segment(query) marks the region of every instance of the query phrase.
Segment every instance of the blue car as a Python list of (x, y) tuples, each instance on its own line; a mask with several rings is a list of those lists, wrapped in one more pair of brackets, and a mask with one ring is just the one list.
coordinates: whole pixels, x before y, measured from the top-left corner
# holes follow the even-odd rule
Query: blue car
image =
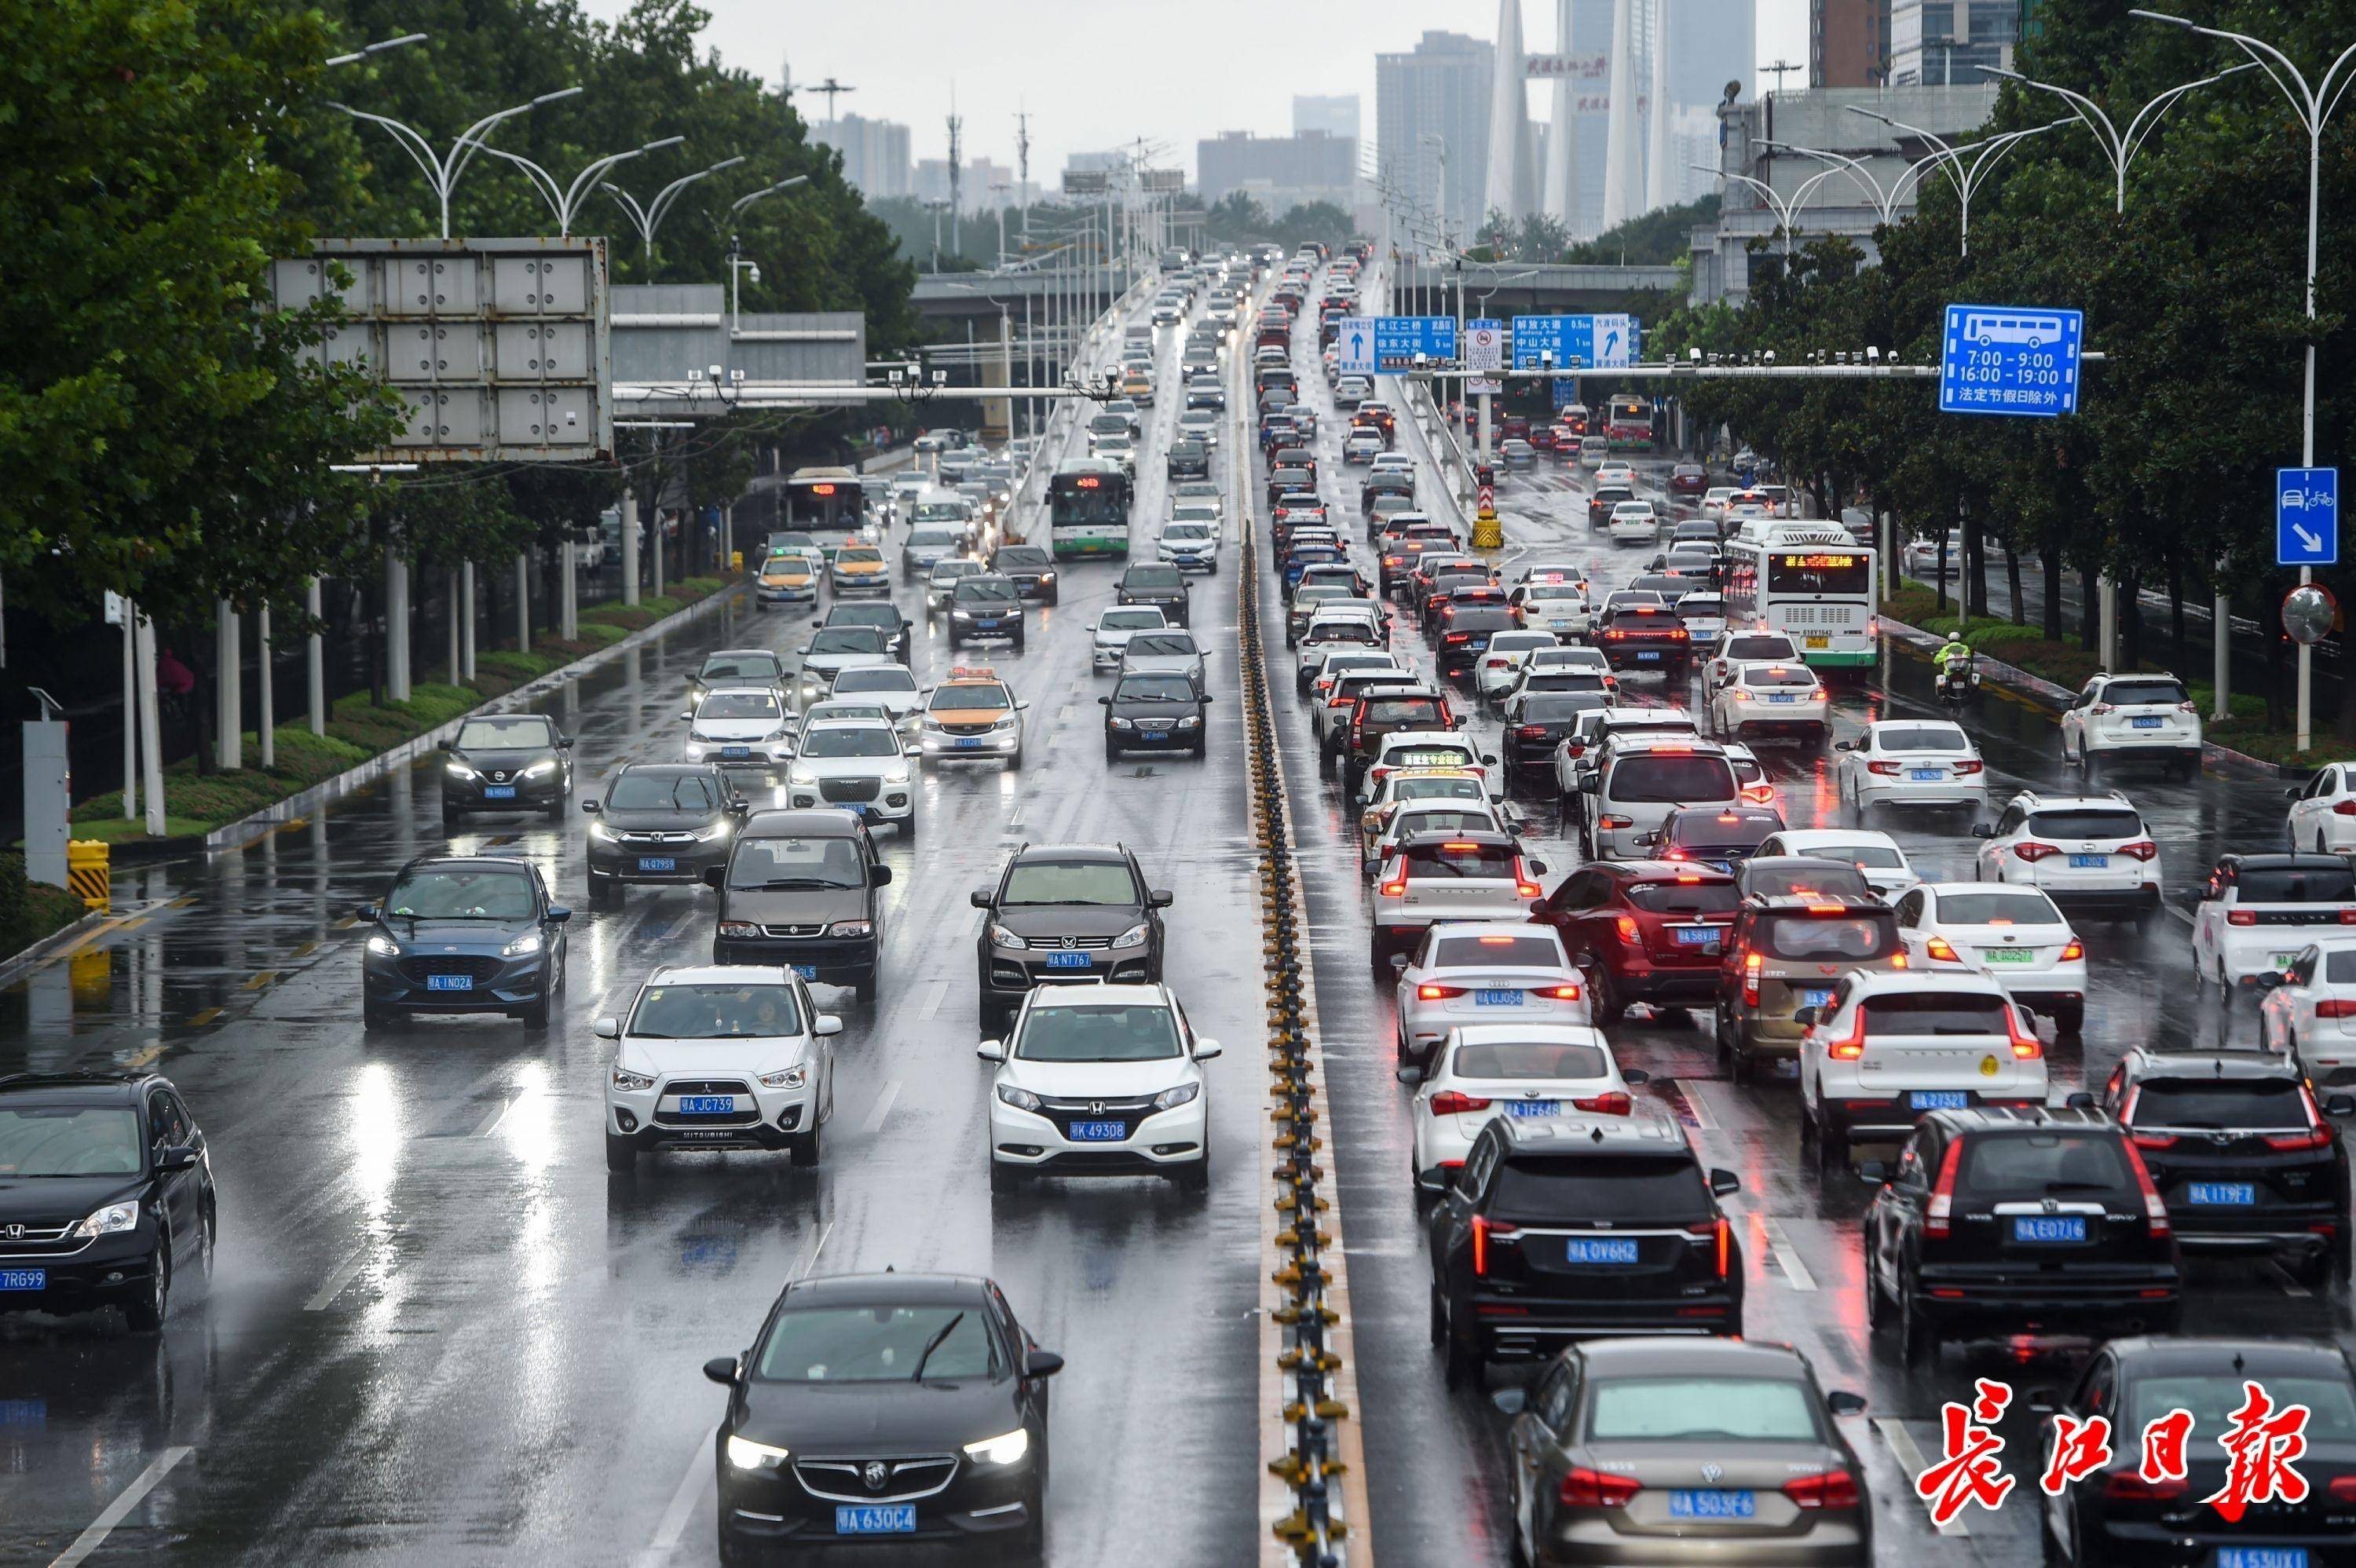
[(359, 908), (356, 918), (369, 928), (363, 953), (363, 1023), (368, 1029), (380, 1029), (410, 1014), (498, 1012), (538, 1030), (547, 1028), (552, 995), (563, 981), (570, 909), (553, 903), (537, 868), (526, 859), (499, 856), (426, 856), (410, 861), (397, 874), (382, 903)]

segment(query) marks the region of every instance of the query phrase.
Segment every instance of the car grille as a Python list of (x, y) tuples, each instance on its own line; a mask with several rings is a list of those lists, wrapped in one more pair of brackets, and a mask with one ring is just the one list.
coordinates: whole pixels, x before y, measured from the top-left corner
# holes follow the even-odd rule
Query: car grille
[(1103, 951), (1110, 949), (1112, 938), (1104, 936), (1080, 936), (1076, 937), (1029, 938), (1033, 950)]
[(14, 1258), (59, 1257), (78, 1253), (89, 1244), (91, 1238), (74, 1238), (70, 1234), (78, 1221), (69, 1221), (55, 1227), (22, 1226), (20, 1234), (12, 1234), (10, 1226), (0, 1225), (0, 1256)]
[(671, 1080), (663, 1084), (661, 1093), (669, 1095), (703, 1095), (724, 1094), (745, 1095), (752, 1093), (748, 1085), (742, 1081), (725, 1080), (712, 1081)]
[[(851, 1503), (869, 1503), (918, 1499), (944, 1491), (957, 1472), (957, 1459), (951, 1456), (927, 1456), (916, 1457), (863, 1459), (858, 1458), (796, 1459), (793, 1463), (797, 1477), (808, 1494), (830, 1500)], [(868, 1486), (869, 1465), (884, 1467), (881, 1486)]]
[(771, 924), (762, 926), (763, 933), (770, 937), (784, 938), (812, 938), (822, 934), (825, 928), (823, 923), (809, 924)]
[(619, 831), (616, 836), (620, 843), (634, 845), (654, 845), (688, 844), (695, 841), (695, 834), (685, 831)]
[(983, 735), (991, 732), (994, 726), (993, 722), (977, 723), (943, 723), (942, 728), (946, 733), (963, 736)]
[(867, 802), (876, 799), (880, 792), (880, 779), (868, 778), (828, 778), (820, 780), (820, 789), (824, 799), (830, 802)]
[(496, 956), (473, 955), (447, 955), (432, 957), (413, 956), (401, 960), (400, 970), (405, 979), (418, 985), (425, 984), (429, 976), (439, 975), (466, 975), (478, 983), (488, 980), (498, 972), (502, 962)]

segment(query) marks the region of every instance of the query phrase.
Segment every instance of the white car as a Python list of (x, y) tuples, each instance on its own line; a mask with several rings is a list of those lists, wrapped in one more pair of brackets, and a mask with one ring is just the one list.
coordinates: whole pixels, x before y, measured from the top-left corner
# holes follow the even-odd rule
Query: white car
[(1804, 663), (1774, 664), (1741, 664), (1711, 695), (1708, 709), (1713, 734), (1739, 740), (1754, 735), (1801, 736), (1821, 742), (1831, 730), (1831, 698), (1816, 673)]
[(1650, 545), (1657, 542), (1659, 528), (1658, 517), (1649, 501), (1633, 500), (1615, 503), (1607, 523), (1607, 537), (1613, 545)]
[(2293, 851), (2309, 848), (2317, 854), (2342, 854), (2356, 851), (2356, 765), (2336, 764), (2319, 768), (2305, 787), (2284, 792), (2290, 801), (2286, 831), (2286, 847)]
[(1704, 518), (1722, 522), (1726, 516), (1728, 504), (1738, 492), (1737, 486), (1714, 486), (1707, 489), (1699, 504), (1700, 514)]
[(1643, 1070), (1621, 1071), (1602, 1031), (1581, 1024), (1483, 1021), (1452, 1027), (1432, 1052), (1430, 1068), (1401, 1067), (1400, 1080), (1417, 1085), (1412, 1115), (1411, 1169), (1418, 1190), (1436, 1195), (1463, 1161), (1482, 1129), (1494, 1116), (1553, 1117), (1575, 1112), (1628, 1115), (1633, 1109), (1630, 1089), (1650, 1081)]
[(1730, 678), (1734, 670), (1749, 663), (1804, 664), (1802, 653), (1788, 635), (1780, 632), (1752, 629), (1730, 629), (1702, 667), (1702, 688), (1706, 698)]
[(1837, 742), (1836, 785), (1841, 801), (1854, 809), (1859, 821), (1877, 806), (1966, 807), (1977, 816), (1987, 806), (1987, 773), (1976, 744), (1960, 726), (1943, 720), (1874, 720), (1857, 740)]
[[(1909, 539), (1901, 550), (1901, 563), (1908, 571), (1934, 575), (1938, 571), (1941, 554), (1940, 540), (1935, 537), (1917, 537)], [(1948, 572), (1961, 571), (1965, 550), (1963, 532), (1959, 528), (1947, 531), (1945, 556)]]
[(1798, 1056), (1803, 1147), (1813, 1142), (1822, 1169), (1845, 1168), (1852, 1140), (1902, 1142), (1925, 1111), (1980, 1105), (2040, 1105), (2047, 1099), (2048, 1075), (2043, 1046), (2001, 986), (1986, 975), (1919, 973), (1912, 971), (1851, 971), (1836, 982), (1829, 1001), (1795, 1015), (1804, 1028)]
[(1218, 537), (1214, 526), (1206, 522), (1192, 520), (1173, 520), (1165, 525), (1157, 542), (1157, 556), (1162, 560), (1187, 570), (1198, 570), (1215, 575), (1217, 568)]
[(937, 562), (930, 571), (926, 579), (925, 600), (927, 615), (947, 613), (958, 581), (966, 576), (984, 574), (987, 570), (985, 563), (967, 558), (955, 558)]
[(1762, 842), (1754, 853), (1762, 857), (1772, 855), (1803, 856), (1855, 864), (1877, 895), (1886, 902), (1923, 881), (1895, 840), (1886, 832), (1858, 828), (1784, 828)]
[(1679, 618), (1688, 631), (1691, 647), (1697, 655), (1705, 655), (1715, 648), (1726, 633), (1726, 605), (1721, 595), (1714, 592), (1696, 592), (1682, 596), (1675, 606)]
[(2098, 767), (2126, 761), (2159, 760), (2180, 777), (2190, 778), (2200, 772), (2202, 757), (2202, 727), (2197, 707), (2176, 677), (2154, 674), (2096, 674), (2059, 720), (2062, 757), (2092, 773)]
[(776, 690), (766, 687), (719, 688), (707, 693), (690, 713), (681, 716), (689, 722), (689, 736), (684, 754), (688, 762), (712, 762), (725, 768), (773, 771), (794, 755), (790, 734), (791, 716)]
[(2098, 795), (2043, 795), (2032, 791), (2017, 795), (1992, 824), (1976, 824), (1972, 834), (1985, 840), (1975, 856), (1977, 880), (2041, 887), (2065, 912), (2113, 919), (2132, 919), (2149, 930), (2161, 914), (2161, 870), (2159, 848), (2135, 806), (2118, 791)]
[(2302, 949), (2278, 980), (2270, 982), (2259, 1007), (2262, 1048), (2296, 1055), (2318, 1087), (2339, 1088), (2356, 1081), (2356, 931), (2348, 934), (2319, 937)]
[(1461, 921), (1523, 922), (1544, 891), (1535, 879), (1546, 873), (1545, 862), (1525, 859), (1519, 841), (1502, 833), (1423, 837), (1404, 843), (1382, 863), (1374, 888), (1372, 905), (1372, 964), (1379, 977), (1391, 978), (1390, 955), (1408, 951), (1430, 924)]
[[(1370, 800), (1361, 818), (1374, 817), (1372, 846), (1363, 859), (1362, 869), (1370, 874), (1395, 853), (1403, 841), (1419, 836), (1477, 832), (1494, 833), (1519, 838), (1520, 818), (1508, 815), (1510, 808), (1483, 794), (1471, 798), (1436, 798), (1401, 801), (1379, 811)], [(1476, 788), (1485, 788), (1485, 782), (1468, 774)]]
[(1499, 442), (1498, 455), (1501, 464), (1526, 467), (1535, 461), (1535, 449), (1527, 440), (1517, 437), (1511, 437)]
[(904, 746), (898, 727), (891, 722), (837, 720), (810, 727), (803, 734), (788, 776), (787, 795), (792, 807), (841, 807), (874, 822), (895, 825), (905, 837), (913, 839), (917, 834), (916, 763)]
[(1583, 975), (1571, 962), (1553, 927), (1533, 923), (1451, 922), (1430, 926), (1410, 954), (1394, 955), (1397, 1050), (1401, 1062), (1426, 1065), (1448, 1031), (1476, 1020), (1510, 1019), (1517, 1023), (1587, 1025), (1591, 1022)]
[(776, 965), (658, 966), (641, 985), (626, 1020), (609, 1016), (595, 1020), (594, 1035), (616, 1043), (606, 1076), (605, 1137), (608, 1170), (634, 1170), (637, 1153), (665, 1147), (789, 1149), (795, 1165), (814, 1165), (820, 1157), (823, 1125), (834, 1114), (834, 1055), (826, 1040), (841, 1031), (841, 1019), (815, 1009), (807, 987), (789, 967)]
[(1468, 732), (1461, 731), (1396, 731), (1381, 735), (1359, 785), (1358, 803), (1362, 808), (1386, 776), (1405, 768), (1461, 768), (1485, 778), (1497, 761), (1494, 753), (1481, 752), (1478, 741)]
[(1741, 799), (1748, 805), (1777, 805), (1779, 792), (1777, 786), (1751, 749), (1746, 744), (1729, 741), (1719, 744), (1735, 773)]
[(1595, 487), (1624, 486), (1633, 490), (1636, 484), (1636, 474), (1633, 464), (1624, 461), (1613, 460), (1597, 464), (1593, 471)]
[(1199, 523), (1206, 527), (1215, 544), (1223, 541), (1223, 522), (1220, 509), (1216, 505), (1199, 499), (1182, 499), (1173, 503), (1170, 522)]
[(2356, 870), (2341, 857), (2279, 854), (2229, 855), (2220, 858), (2201, 891), (2194, 913), (2193, 943), (2196, 985), (2216, 984), (2230, 1005), (2236, 988), (2253, 986), (2260, 976), (2286, 971), (2300, 951), (2319, 936), (2356, 926)]
[(1509, 596), (1509, 604), (1518, 612), (1523, 627), (1546, 631), (1557, 638), (1586, 636), (1591, 628), (1593, 613), (1584, 588), (1575, 581), (1529, 583), (1515, 588)]
[(1113, 606), (1103, 611), (1091, 627), (1091, 668), (1099, 673), (1119, 669), (1129, 638), (1141, 631), (1165, 629), (1169, 623), (1159, 606)]
[(1033, 1174), (1162, 1174), (1192, 1191), (1207, 1191), (1209, 1177), (1208, 1104), (1203, 1064), (1221, 1054), (1217, 1041), (1195, 1036), (1178, 1001), (1164, 985), (1039, 986), (1028, 993), (1005, 1039), (982, 1040), (976, 1055), (996, 1068), (986, 1115), (992, 1190), (1003, 1192)]
[(1538, 630), (1510, 630), (1494, 633), (1474, 670), (1476, 692), (1483, 701), (1497, 701), (1518, 677), (1525, 660), (1534, 650), (1557, 648), (1559, 645), (1552, 632)]
[(894, 663), (881, 628), (848, 624), (817, 627), (802, 649), (800, 667), (795, 681), (799, 702), (805, 705), (830, 694), (832, 679), (843, 670), (855, 667), (870, 667)]
[(1371, 464), (1375, 456), (1384, 450), (1380, 438), (1372, 434), (1361, 434), (1351, 437), (1344, 445), (1343, 458), (1344, 464), (1352, 465)]
[(844, 669), (832, 681), (830, 700), (854, 699), (874, 702), (882, 707), (892, 722), (911, 729), (923, 699), (920, 686), (905, 665), (894, 664)]
[(1922, 883), (1896, 900), (1896, 920), (1912, 967), (1929, 974), (1979, 972), (1997, 981), (2019, 1006), (2052, 1019), (2060, 1036), (2077, 1036), (2083, 1029), (2088, 977), (2083, 944), (2051, 898), (2034, 888), (2006, 888), (1980, 882)]
[(1404, 672), (1395, 655), (1387, 649), (1353, 641), (1320, 643), (1301, 656), (1296, 685), (1303, 699), (1313, 703), (1323, 700), (1341, 674), (1353, 670), (1385, 669)]
[(1192, 409), (1182, 414), (1178, 425), (1179, 439), (1198, 439), (1215, 449), (1218, 443), (1218, 431), (1222, 417), (1216, 411), (1209, 409)]
[(1185, 507), (1207, 507), (1215, 521), (1224, 519), (1224, 503), (1219, 482), (1208, 479), (1189, 479), (1179, 482), (1173, 492), (1173, 516), (1183, 515), (1177, 509)]

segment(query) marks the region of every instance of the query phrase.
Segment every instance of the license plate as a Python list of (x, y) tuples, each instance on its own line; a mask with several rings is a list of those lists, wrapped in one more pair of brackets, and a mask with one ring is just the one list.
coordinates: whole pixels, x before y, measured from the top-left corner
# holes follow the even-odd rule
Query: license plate
[(1141, 738), (1148, 741), (1167, 741), (1170, 732), (1166, 731), (1141, 731)]
[(2073, 854), (2069, 857), (2068, 863), (2072, 869), (2107, 869), (2108, 854)]
[(2033, 950), (2015, 948), (1981, 949), (1983, 959), (1990, 964), (2008, 964), (2024, 965), (2033, 963), (2038, 955)]
[(1052, 969), (1077, 969), (1092, 967), (1094, 961), (1091, 954), (1084, 952), (1049, 952), (1045, 959), (1045, 966)]
[(1476, 988), (1472, 994), (1476, 1007), (1492, 1008), (1521, 1007), (1525, 1000), (1525, 993), (1517, 988)]
[(1633, 1264), (1638, 1262), (1638, 1244), (1634, 1239), (1605, 1239), (1592, 1240), (1573, 1238), (1564, 1241), (1565, 1263), (1576, 1264)]
[(1558, 1100), (1526, 1100), (1506, 1102), (1504, 1108), (1507, 1115), (1519, 1117), (1549, 1117), (1560, 1115), (1561, 1102)]
[(1639, 661), (1658, 661), (1662, 656), (1658, 651), (1641, 651), (1636, 656)]
[(1939, 768), (1917, 768), (1909, 771), (1911, 779), (1917, 782), (1934, 782), (1944, 779), (1945, 770)]
[(1911, 1108), (1920, 1111), (1965, 1108), (1968, 1104), (1968, 1093), (1964, 1091), (1916, 1091), (1911, 1093), (1909, 1097)]
[(1101, 1142), (1122, 1141), (1128, 1136), (1128, 1124), (1123, 1121), (1076, 1121), (1070, 1124), (1069, 1137), (1073, 1142)]
[(721, 748), (723, 758), (726, 760), (743, 760), (751, 758), (752, 752), (750, 746), (742, 746), (731, 745)]
[(695, 1096), (682, 1095), (677, 1099), (677, 1111), (684, 1115), (731, 1115), (736, 1111), (736, 1097), (733, 1095), (704, 1095)]
[(1821, 1008), (1828, 1004), (1832, 995), (1831, 988), (1801, 988), (1797, 993), (1799, 999), (1798, 1006)]
[(2237, 1547), (2219, 1547), (2216, 1556), (2216, 1568), (2309, 1568), (2309, 1554), (2305, 1546)]
[(998, 620), (980, 620), (976, 624), (979, 628), (984, 630), (997, 630), (1002, 624)]
[(483, 795), (486, 799), (511, 799), (516, 797), (518, 788), (513, 785), (488, 785), (484, 788)]
[(2193, 1205), (2223, 1206), (2250, 1206), (2255, 1204), (2254, 1184), (2229, 1182), (2190, 1182), (2186, 1187), (2187, 1200)]
[(1794, 696), (1783, 694), (1770, 694), (1769, 699), (1772, 704), (1793, 704), (1796, 699)]
[(2270, 967), (2278, 970), (2286, 970), (2297, 961), (2297, 953), (2277, 953), (2271, 955)]
[(1756, 1517), (1756, 1495), (1750, 1491), (1672, 1489), (1669, 1495), (1669, 1511), (1672, 1519), (1703, 1520), (1747, 1520)]
[(2158, 717), (2136, 717), (2131, 720), (2132, 728), (2138, 730), (2155, 730), (2162, 727), (2163, 720)]
[(427, 980), (427, 990), (432, 991), (470, 991), (474, 985), (473, 976), (466, 975), (431, 975)]
[(638, 869), (642, 872), (675, 872), (677, 866), (676, 859), (671, 857), (641, 857), (638, 861)]
[(798, 976), (807, 981), (814, 981), (818, 979), (819, 974), (818, 967), (813, 965), (791, 965)]
[(1719, 942), (1721, 934), (1718, 928), (1712, 927), (1698, 928), (1691, 927), (1681, 927), (1675, 930), (1675, 941), (1678, 946), (1715, 946)]
[(2085, 1216), (2081, 1215), (2059, 1216), (2015, 1216), (2012, 1224), (2012, 1237), (2015, 1242), (2033, 1243), (2083, 1243), (2087, 1239)]
[(1804, 639), (1804, 648), (1811, 650), (1829, 648), (1829, 637), (1826, 635), (1809, 635)]
[(978, 749), (982, 743), (980, 737), (959, 737), (955, 740), (958, 749)]
[(0, 1270), (0, 1291), (27, 1291), (46, 1289), (46, 1269), (16, 1269), (12, 1270)]
[(916, 1528), (916, 1510), (914, 1504), (881, 1506), (838, 1506), (835, 1511), (835, 1528), (839, 1535), (893, 1533), (914, 1533)]

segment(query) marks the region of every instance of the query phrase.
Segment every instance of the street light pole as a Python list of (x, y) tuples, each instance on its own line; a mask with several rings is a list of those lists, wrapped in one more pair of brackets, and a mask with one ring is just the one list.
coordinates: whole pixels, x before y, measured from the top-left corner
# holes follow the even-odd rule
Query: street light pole
[(412, 44), (426, 41), (429, 35), (423, 32), (415, 32), (368, 45), (358, 50), (330, 57), (321, 62), (324, 67), (337, 67), (355, 63), (389, 50)]
[(452, 191), (477, 150), (487, 150), (483, 140), (498, 123), (545, 104), (579, 95), (584, 90), (575, 86), (539, 96), (530, 101), (485, 115), (453, 143), (448, 155), (437, 156), (424, 136), (407, 125), (385, 116), (364, 112), (331, 100), (330, 106), (356, 119), (383, 126), (414, 162), (439, 199), (442, 239), (451, 239), (450, 209)]
[(623, 188), (610, 181), (600, 181), (600, 187), (623, 206), (641, 235), (645, 257), (650, 261), (654, 233), (680, 193), (695, 182), (745, 162), (746, 155), (739, 155), (678, 178), (663, 187), (650, 201), (643, 205)]
[(652, 151), (681, 144), (685, 137), (674, 135), (594, 161), (585, 166), (568, 187), (561, 187), (557, 178), (541, 165), (521, 155), (486, 146), (484, 152), (517, 165), (524, 171), (550, 206), (558, 221), (560, 237), (569, 236), (571, 221), (585, 189), (605, 171)]
[[(1959, 148), (1954, 147), (1938, 135), (1853, 103), (1843, 107), (1854, 112), (1924, 139), (1939, 150), (1937, 155), (1950, 165), (1944, 171), (1958, 194), (1960, 208), (1960, 254), (1968, 258), (1968, 215), (1971, 196), (2003, 155), (2021, 140), (2072, 123), (2062, 119), (2047, 124), (2006, 133)], [(1965, 155), (1976, 155), (1965, 166)]]

